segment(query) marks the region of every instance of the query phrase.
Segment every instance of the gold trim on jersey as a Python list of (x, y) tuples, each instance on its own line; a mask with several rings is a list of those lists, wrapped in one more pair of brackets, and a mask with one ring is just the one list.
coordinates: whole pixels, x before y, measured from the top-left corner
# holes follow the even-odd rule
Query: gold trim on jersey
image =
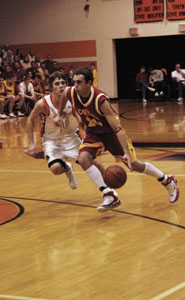
[(108, 100), (105, 94), (101, 93), (102, 94), (97, 95), (95, 101), (95, 108), (98, 114), (102, 115), (100, 116), (104, 116), (104, 115), (100, 110), (99, 106), (98, 101), (101, 96), (105, 96), (107, 100)]
[(105, 147), (103, 143), (101, 142), (96, 142), (98, 143), (86, 144), (81, 144), (79, 150), (87, 147), (88, 148), (99, 148), (97, 151), (97, 155), (101, 153), (101, 152), (105, 152)]
[(91, 93), (89, 98), (87, 102), (85, 103), (84, 104), (80, 97), (80, 95), (76, 92), (77, 97), (80, 103), (85, 107), (89, 106), (92, 101), (94, 97), (94, 89), (91, 85)]

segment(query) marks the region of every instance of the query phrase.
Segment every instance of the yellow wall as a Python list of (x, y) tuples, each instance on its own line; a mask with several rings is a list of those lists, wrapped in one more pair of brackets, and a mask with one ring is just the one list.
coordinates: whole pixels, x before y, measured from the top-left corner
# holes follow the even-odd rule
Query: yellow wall
[[(99, 80), (99, 87), (110, 95), (110, 97), (117, 97), (116, 69), (115, 60), (114, 44), (113, 40), (119, 38), (129, 38), (129, 27), (138, 26), (140, 33), (139, 37), (170, 35), (179, 34), (178, 29), (178, 24), (184, 21), (167, 21), (166, 18), (162, 22), (139, 24), (135, 24), (134, 19), (134, 15), (133, 0), (89, 0), (90, 8), (88, 16), (83, 9), (86, 0), (7, 0), (1, 2), (1, 11), (0, 26), (1, 30), (0, 41), (1, 44), (25, 44), (44, 43), (52, 43), (61, 42), (84, 41), (88, 40), (92, 41), (96, 41), (96, 56), (88, 56), (80, 58), (80, 61), (97, 61)], [(78, 62), (78, 57), (68, 57), (62, 58), (62, 53), (60, 62)]]

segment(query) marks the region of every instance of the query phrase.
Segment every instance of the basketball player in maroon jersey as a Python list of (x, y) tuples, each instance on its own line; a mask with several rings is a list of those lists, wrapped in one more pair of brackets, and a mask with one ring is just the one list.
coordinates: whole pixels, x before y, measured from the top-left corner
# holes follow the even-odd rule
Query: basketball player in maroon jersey
[(97, 207), (98, 211), (105, 211), (117, 207), (121, 203), (116, 192), (105, 184), (102, 174), (103, 172), (103, 166), (101, 165), (94, 164), (97, 154), (102, 151), (107, 150), (115, 157), (121, 157), (123, 161), (131, 171), (135, 171), (149, 175), (154, 177), (165, 186), (168, 191), (169, 201), (172, 203), (178, 199), (179, 195), (179, 190), (177, 186), (177, 181), (174, 176), (170, 175), (168, 176), (148, 162), (142, 162), (137, 159), (135, 151), (131, 141), (128, 137), (124, 129), (120, 125), (118, 116), (111, 106), (109, 98), (104, 92), (92, 86), (93, 80), (93, 75), (90, 69), (86, 68), (79, 68), (74, 74), (74, 87), (70, 87), (66, 88), (61, 98), (59, 114), (54, 121), (56, 125), (65, 128), (64, 120), (62, 116), (63, 110), (68, 99), (71, 101), (73, 106), (81, 118), (82, 125), (85, 129), (85, 134), (79, 152), (78, 162), (91, 180), (95, 183), (103, 194), (104, 202)]

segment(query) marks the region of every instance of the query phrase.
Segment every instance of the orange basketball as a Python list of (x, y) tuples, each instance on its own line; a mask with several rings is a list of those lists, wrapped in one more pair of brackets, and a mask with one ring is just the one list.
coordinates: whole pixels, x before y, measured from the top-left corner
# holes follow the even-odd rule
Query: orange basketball
[(123, 186), (125, 183), (127, 179), (127, 174), (125, 170), (121, 167), (117, 165), (112, 165), (105, 169), (104, 174), (103, 173), (104, 180), (108, 187), (117, 189)]

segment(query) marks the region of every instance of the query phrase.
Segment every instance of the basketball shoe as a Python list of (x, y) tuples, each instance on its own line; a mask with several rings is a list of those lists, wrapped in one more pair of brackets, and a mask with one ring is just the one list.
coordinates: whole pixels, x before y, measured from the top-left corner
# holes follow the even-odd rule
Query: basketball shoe
[(173, 203), (178, 200), (179, 196), (179, 188), (177, 186), (177, 181), (175, 177), (171, 175), (169, 175), (166, 183), (162, 183), (163, 187), (164, 185), (165, 187), (168, 191), (169, 201), (171, 203)]
[(77, 180), (74, 174), (72, 165), (70, 165), (72, 164), (68, 162), (66, 163), (67, 167), (67, 171), (65, 172), (65, 176), (66, 175), (69, 186), (73, 189), (76, 189), (77, 187)]
[(117, 198), (118, 194), (112, 189), (108, 187), (103, 190), (103, 196), (104, 200), (103, 203), (98, 206), (97, 209), (100, 212), (104, 212), (108, 210), (113, 209), (117, 207), (121, 204), (121, 201)]

